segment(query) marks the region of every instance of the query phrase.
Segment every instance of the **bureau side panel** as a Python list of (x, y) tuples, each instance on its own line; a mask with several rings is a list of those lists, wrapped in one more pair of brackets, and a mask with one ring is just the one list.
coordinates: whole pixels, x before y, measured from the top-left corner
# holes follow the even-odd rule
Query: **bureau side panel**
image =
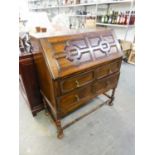
[(39, 76), (39, 80), (41, 91), (43, 94), (48, 100), (54, 109), (55, 108), (56, 108), (54, 93), (53, 84), (53, 80), (50, 74), (50, 72), (47, 66), (46, 62), (45, 58), (46, 59), (43, 54), (43, 50), (42, 48), (39, 40), (32, 38), (31, 41), (33, 48), (33, 53), (35, 53), (34, 55), (34, 59), (37, 70), (38, 76)]

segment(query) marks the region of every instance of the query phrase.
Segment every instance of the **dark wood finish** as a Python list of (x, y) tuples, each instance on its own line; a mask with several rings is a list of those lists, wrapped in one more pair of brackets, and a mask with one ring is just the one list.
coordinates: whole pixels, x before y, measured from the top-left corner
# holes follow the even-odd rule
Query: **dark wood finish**
[(33, 59), (33, 54), (31, 53), (22, 53), (19, 57), (19, 61), (20, 83), (20, 90), (24, 98), (28, 104), (30, 108), (33, 115), (34, 116), (40, 111), (44, 108), (42, 101), (42, 97), (41, 97), (39, 85), (37, 75), (36, 70)]
[(111, 89), (114, 89), (117, 85), (118, 80), (119, 76), (119, 75), (118, 71), (117, 73), (111, 75), (96, 81), (95, 85), (94, 83), (94, 88), (96, 93), (100, 93), (105, 92)]
[(61, 114), (60, 113), (61, 117), (62, 117), (66, 115), (70, 112), (75, 110), (83, 104), (88, 101), (88, 98), (92, 96), (92, 88), (91, 86), (87, 86), (87, 87), (79, 89), (67, 94), (60, 97), (59, 102), (60, 106)]
[(82, 74), (81, 75), (70, 78), (65, 78), (67, 79), (62, 80), (62, 82), (60, 82), (61, 88), (62, 93), (64, 93), (75, 89), (83, 86), (93, 81), (93, 72), (90, 72)]
[(121, 62), (122, 61), (119, 60), (115, 61), (111, 63), (104, 66), (99, 67), (96, 71), (96, 73), (95, 73), (98, 79), (105, 77), (106, 77), (106, 76), (119, 71), (121, 63)]
[[(114, 100), (114, 95), (117, 85), (119, 77), (119, 73), (122, 60), (122, 53), (120, 49), (120, 46), (113, 33), (110, 29), (97, 29), (87, 32), (83, 32), (75, 33), (73, 32), (68, 34), (50, 35), (47, 34), (31, 35), (31, 42), (33, 47), (34, 59), (39, 77), (39, 81), (41, 90), (45, 103), (45, 107), (49, 107), (51, 113), (54, 119), (55, 123), (57, 127), (58, 134), (58, 138), (63, 138), (63, 129), (70, 125), (63, 127), (61, 125), (61, 119), (69, 114), (74, 111), (88, 103), (88, 101), (92, 99), (100, 94), (104, 94), (108, 91), (112, 89), (112, 95), (108, 97), (110, 98), (109, 105), (112, 105), (112, 101)], [(69, 124), (71, 124), (84, 117), (82, 116), (74, 121)]]

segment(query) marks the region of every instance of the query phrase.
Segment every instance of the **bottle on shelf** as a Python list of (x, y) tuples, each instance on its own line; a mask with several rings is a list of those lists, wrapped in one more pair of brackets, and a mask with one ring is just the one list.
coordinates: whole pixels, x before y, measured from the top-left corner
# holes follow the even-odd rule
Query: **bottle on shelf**
[(105, 16), (103, 14), (101, 18), (101, 23), (104, 23), (105, 21)]
[(120, 21), (121, 15), (119, 11), (117, 16), (116, 23), (119, 24), (120, 24)]
[(125, 16), (124, 12), (122, 12), (121, 17), (120, 25), (121, 23), (123, 25), (125, 22)]
[(129, 24), (130, 17), (129, 14), (130, 16), (130, 11), (127, 11), (126, 24), (125, 22), (126, 25)]
[(100, 22), (101, 22), (103, 16), (102, 15), (98, 15), (97, 17), (97, 21)]
[(117, 22), (117, 18), (119, 15), (118, 11), (115, 12), (114, 20), (114, 24), (119, 24)]
[(104, 23), (108, 23), (109, 17), (107, 14), (104, 16)]
[(134, 26), (135, 22), (135, 11), (133, 11), (133, 23), (132, 23)]
[(110, 10), (109, 18), (108, 19), (108, 23), (111, 24), (112, 22), (112, 12)]
[(80, 0), (76, 0), (76, 4), (80, 4)]
[(115, 11), (112, 11), (112, 17), (111, 15), (112, 21), (111, 19), (111, 24), (115, 24)]
[(65, 0), (65, 5), (69, 4), (68, 3), (68, 0)]
[(117, 17), (119, 16), (119, 12), (117, 10), (115, 18), (115, 24), (119, 24), (117, 22)]
[(98, 20), (102, 23), (115, 24), (127, 25), (128, 24), (133, 25), (135, 21), (135, 11), (132, 11), (130, 16), (130, 11), (121, 12), (119, 11), (113, 11), (115, 10), (111, 11), (105, 15), (100, 16), (100, 18), (98, 17), (100, 20)]
[(133, 12), (132, 10), (131, 12), (129, 24), (132, 25)]
[(125, 15), (124, 25), (127, 25), (128, 11), (127, 12), (126, 10)]
[(132, 11), (131, 13), (130, 20), (129, 24), (132, 25), (134, 25), (135, 21), (135, 11)]
[(120, 12), (119, 18), (120, 16), (118, 24), (121, 24), (122, 18), (122, 12)]

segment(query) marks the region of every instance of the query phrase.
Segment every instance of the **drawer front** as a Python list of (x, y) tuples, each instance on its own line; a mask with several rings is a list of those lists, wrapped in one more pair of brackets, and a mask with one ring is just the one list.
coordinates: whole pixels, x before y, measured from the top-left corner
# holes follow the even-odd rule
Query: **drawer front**
[(119, 72), (116, 73), (111, 75), (105, 78), (100, 79), (95, 83), (93, 87), (94, 91), (94, 92), (98, 93), (102, 93), (107, 91), (111, 89), (116, 87), (117, 85), (117, 84), (119, 77)]
[(71, 91), (72, 90), (85, 85), (93, 81), (93, 72), (89, 72), (89, 73), (80, 74), (79, 76), (69, 78), (62, 81), (61, 84), (60, 83), (62, 93)]
[(76, 109), (86, 102), (88, 99), (89, 98), (92, 96), (92, 88), (91, 86), (87, 86), (89, 87), (82, 88), (77, 91), (72, 92), (65, 95), (61, 97), (60, 96), (59, 102), (61, 114), (62, 116)]
[(113, 62), (111, 63), (98, 68), (95, 72), (96, 78), (98, 79), (102, 78), (111, 74), (119, 71), (120, 69), (121, 61), (119, 60), (120, 61)]
[(109, 63), (110, 72), (109, 70), (110, 74), (113, 73), (118, 72), (120, 70), (121, 62), (122, 61), (117, 61), (115, 62), (114, 62), (110, 64)]

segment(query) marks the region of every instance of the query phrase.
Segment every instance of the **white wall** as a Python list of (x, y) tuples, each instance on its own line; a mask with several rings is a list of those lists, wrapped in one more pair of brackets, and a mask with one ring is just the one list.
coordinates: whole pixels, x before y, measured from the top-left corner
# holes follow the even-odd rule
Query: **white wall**
[(27, 16), (29, 12), (28, 4), (28, 0), (19, 0), (19, 14), (20, 18), (24, 20), (25, 19), (27, 19)]

